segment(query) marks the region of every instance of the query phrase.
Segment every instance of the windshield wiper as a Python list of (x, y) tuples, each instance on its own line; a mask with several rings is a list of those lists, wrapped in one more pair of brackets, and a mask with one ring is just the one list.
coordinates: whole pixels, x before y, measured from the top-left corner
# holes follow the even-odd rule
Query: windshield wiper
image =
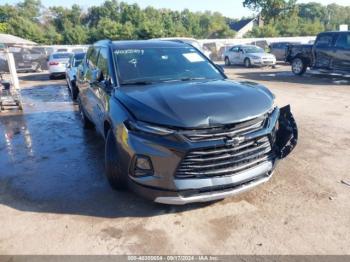
[(200, 77), (187, 77), (179, 79), (182, 81), (188, 81), (201, 80), (205, 80), (210, 78)]
[(121, 85), (149, 85), (155, 83), (151, 81), (135, 81), (133, 82), (129, 82), (121, 83)]

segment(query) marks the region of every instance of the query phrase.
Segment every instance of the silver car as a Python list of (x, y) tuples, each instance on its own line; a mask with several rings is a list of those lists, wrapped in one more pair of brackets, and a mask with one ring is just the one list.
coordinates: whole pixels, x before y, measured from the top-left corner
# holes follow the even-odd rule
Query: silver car
[(49, 57), (47, 65), (48, 66), (49, 74), (50, 79), (53, 79), (58, 76), (64, 76), (66, 73), (66, 69), (70, 59), (73, 55), (72, 53), (64, 52), (58, 52), (51, 54)]
[(76, 78), (78, 67), (81, 63), (85, 57), (86, 53), (82, 52), (80, 53), (76, 53), (73, 55), (71, 57), (67, 66), (66, 71), (66, 79), (68, 88), (70, 92), (71, 96), (73, 100), (76, 100), (78, 95), (78, 89), (76, 83)]
[(248, 68), (252, 66), (276, 66), (276, 57), (272, 54), (266, 53), (262, 48), (252, 45), (238, 45), (232, 47), (225, 51), (224, 56), (225, 64), (226, 66), (233, 65), (243, 65)]

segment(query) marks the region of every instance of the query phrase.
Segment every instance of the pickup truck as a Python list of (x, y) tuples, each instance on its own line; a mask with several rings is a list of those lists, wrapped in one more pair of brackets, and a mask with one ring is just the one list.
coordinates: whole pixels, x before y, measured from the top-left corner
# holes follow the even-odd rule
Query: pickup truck
[(295, 75), (303, 75), (306, 71), (308, 67), (314, 70), (317, 70), (323, 73), (334, 73), (342, 75), (350, 75), (350, 31), (337, 32), (323, 32), (318, 35), (314, 44), (312, 45), (289, 45), (286, 51), (286, 62), (291, 63), (292, 71)]

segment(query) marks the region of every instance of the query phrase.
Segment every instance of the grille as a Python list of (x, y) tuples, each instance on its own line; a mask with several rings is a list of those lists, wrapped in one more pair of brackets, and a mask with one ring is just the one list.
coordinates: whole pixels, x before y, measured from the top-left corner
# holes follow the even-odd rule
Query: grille
[(212, 141), (226, 139), (230, 137), (238, 136), (242, 136), (262, 129), (267, 118), (267, 114), (252, 120), (232, 125), (221, 127), (206, 129), (198, 130), (183, 132), (183, 135), (192, 141), (196, 142), (207, 141)]
[[(176, 174), (176, 178), (202, 178), (222, 176), (233, 175), (243, 170), (249, 169), (262, 163), (273, 159), (273, 152), (271, 148), (270, 139), (266, 136), (255, 138), (252, 139), (241, 141), (235, 144), (217, 146), (189, 151), (183, 159), (178, 167)], [(264, 118), (260, 118), (234, 126), (237, 128), (229, 128), (229, 131), (221, 132), (211, 130), (209, 137), (204, 134), (191, 135), (190, 139), (196, 141), (201, 140), (211, 140), (225, 137), (228, 138), (228, 133), (232, 138), (232, 133), (235, 135), (242, 135), (258, 131), (264, 127)]]
[(247, 141), (235, 146), (225, 146), (199, 150), (189, 152), (182, 161), (177, 170), (176, 176), (179, 178), (195, 178), (221, 176), (228, 175), (232, 175), (245, 169), (248, 169), (260, 164), (271, 159), (272, 157), (272, 152), (270, 143), (268, 137), (263, 137), (263, 138)]

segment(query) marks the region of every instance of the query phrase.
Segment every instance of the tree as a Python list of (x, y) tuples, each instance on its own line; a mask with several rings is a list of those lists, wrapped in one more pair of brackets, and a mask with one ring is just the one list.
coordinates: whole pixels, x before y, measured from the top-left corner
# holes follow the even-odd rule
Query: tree
[(22, 16), (26, 17), (31, 20), (36, 22), (40, 15), (41, 3), (41, 1), (39, 0), (24, 0), (24, 1), (17, 4), (19, 12), (20, 12)]
[(0, 33), (6, 33), (7, 31), (8, 27), (7, 23), (1, 22), (0, 23)]
[(245, 7), (247, 7), (254, 11), (259, 12), (262, 16), (264, 20), (266, 23), (270, 23), (271, 21), (276, 20), (279, 16), (283, 15), (285, 16), (286, 15), (294, 9), (296, 5), (296, 0), (244, 0), (243, 5)]

